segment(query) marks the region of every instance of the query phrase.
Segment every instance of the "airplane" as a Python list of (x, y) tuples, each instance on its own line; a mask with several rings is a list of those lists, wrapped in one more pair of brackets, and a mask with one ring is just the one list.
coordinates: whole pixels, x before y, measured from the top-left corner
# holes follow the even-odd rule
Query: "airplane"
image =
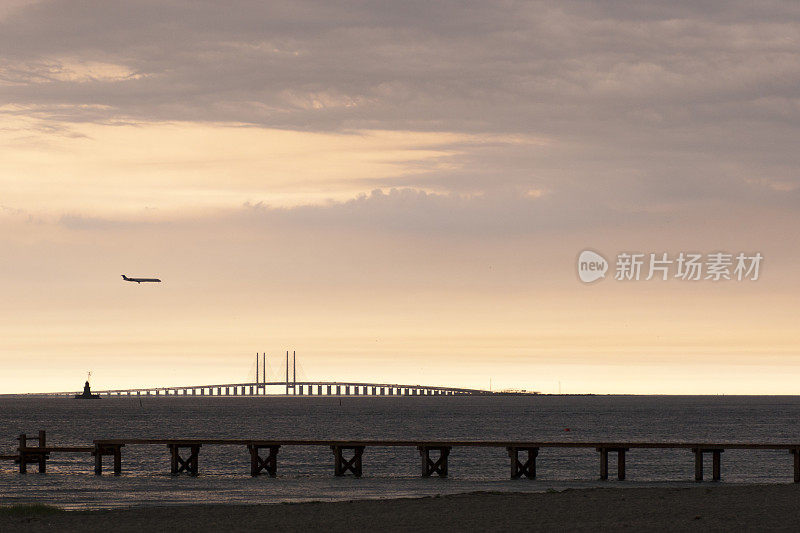
[(135, 282), (139, 284), (143, 282), (161, 282), (161, 280), (160, 279), (150, 278), (128, 278), (127, 276), (123, 274), (122, 276), (123, 280), (131, 282)]

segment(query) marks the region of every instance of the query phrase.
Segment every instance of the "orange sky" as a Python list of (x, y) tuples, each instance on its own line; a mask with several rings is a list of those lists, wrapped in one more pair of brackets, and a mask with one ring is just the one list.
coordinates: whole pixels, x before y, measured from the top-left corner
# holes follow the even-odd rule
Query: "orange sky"
[[(225, 9), (206, 5), (89, 3), (76, 9), (58, 0), (0, 6), (0, 366), (0, 393), (78, 389), (90, 369), (95, 389), (242, 382), (252, 378), (255, 352), (267, 352), (277, 375), (284, 350), (297, 350), (305, 378), (487, 387), (575, 393), (795, 394), (800, 373), (798, 212), (797, 85), (785, 81), (800, 76), (795, 15), (776, 5), (760, 14), (733, 9), (724, 21), (699, 6), (643, 6), (624, 12), (599, 4), (476, 6), (453, 15), (430, 5), (423, 14), (360, 4), (357, 18), (318, 4), (309, 9), (271, 2)], [(760, 252), (764, 257), (759, 281), (613, 281), (613, 261), (622, 252)], [(612, 262), (609, 278), (587, 286), (576, 278), (576, 258), (583, 249), (597, 250)], [(122, 274), (162, 278), (160, 285), (125, 284)]]

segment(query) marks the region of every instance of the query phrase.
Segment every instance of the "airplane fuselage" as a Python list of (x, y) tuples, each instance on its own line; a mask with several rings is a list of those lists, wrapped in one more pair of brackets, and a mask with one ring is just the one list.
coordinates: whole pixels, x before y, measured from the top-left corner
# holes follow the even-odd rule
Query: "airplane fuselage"
[(152, 278), (130, 278), (123, 274), (122, 276), (123, 280), (130, 282), (135, 282), (138, 284), (140, 284), (144, 282), (151, 282), (160, 283), (161, 281), (160, 279)]

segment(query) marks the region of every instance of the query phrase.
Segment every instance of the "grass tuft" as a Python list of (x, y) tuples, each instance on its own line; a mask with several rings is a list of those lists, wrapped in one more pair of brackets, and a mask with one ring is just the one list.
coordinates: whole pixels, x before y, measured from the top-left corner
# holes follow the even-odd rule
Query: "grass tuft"
[(49, 515), (63, 512), (62, 510), (56, 507), (42, 504), (16, 504), (18, 505), (0, 506), (0, 516), (23, 517), (31, 517)]

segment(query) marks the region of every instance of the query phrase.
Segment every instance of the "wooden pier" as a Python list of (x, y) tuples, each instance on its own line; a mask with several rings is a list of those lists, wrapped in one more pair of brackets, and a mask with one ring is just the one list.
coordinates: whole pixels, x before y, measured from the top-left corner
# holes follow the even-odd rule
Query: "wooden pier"
[[(55, 447), (47, 445), (45, 431), (40, 431), (38, 437), (20, 436), (16, 455), (0, 455), (0, 460), (12, 460), (19, 464), (19, 473), (26, 474), (28, 464), (36, 464), (40, 473), (45, 473), (47, 461), (53, 453), (86, 453), (94, 457), (94, 473), (100, 476), (103, 472), (103, 457), (113, 457), (113, 474), (119, 475), (122, 471), (122, 449), (133, 446), (165, 446), (169, 451), (171, 474), (199, 475), (201, 448), (209, 446), (225, 446), (246, 450), (250, 458), (250, 476), (257, 476), (265, 472), (271, 477), (277, 476), (279, 450), (285, 447), (329, 447), (334, 455), (333, 472), (336, 477), (351, 474), (356, 477), (362, 477), (366, 449), (377, 447), (396, 447), (417, 448), (421, 459), (421, 477), (448, 477), (448, 462), (451, 452), (467, 453), (476, 448), (505, 449), (510, 460), (510, 478), (536, 479), (536, 462), (538, 457), (549, 449), (564, 448), (594, 449), (599, 455), (599, 480), (607, 480), (609, 476), (609, 454), (617, 453), (617, 479), (626, 479), (626, 454), (643, 449), (682, 449), (694, 455), (695, 481), (704, 480), (704, 455), (712, 455), (712, 481), (721, 481), (721, 454), (726, 450), (771, 450), (787, 452), (793, 456), (793, 478), (795, 483), (800, 483), (800, 443), (774, 443), (714, 442), (698, 443), (676, 442), (594, 442), (556, 441), (464, 441), (366, 440), (275, 439), (271, 440), (235, 439), (98, 439), (90, 446)], [(37, 446), (30, 446), (28, 440), (37, 440)]]

